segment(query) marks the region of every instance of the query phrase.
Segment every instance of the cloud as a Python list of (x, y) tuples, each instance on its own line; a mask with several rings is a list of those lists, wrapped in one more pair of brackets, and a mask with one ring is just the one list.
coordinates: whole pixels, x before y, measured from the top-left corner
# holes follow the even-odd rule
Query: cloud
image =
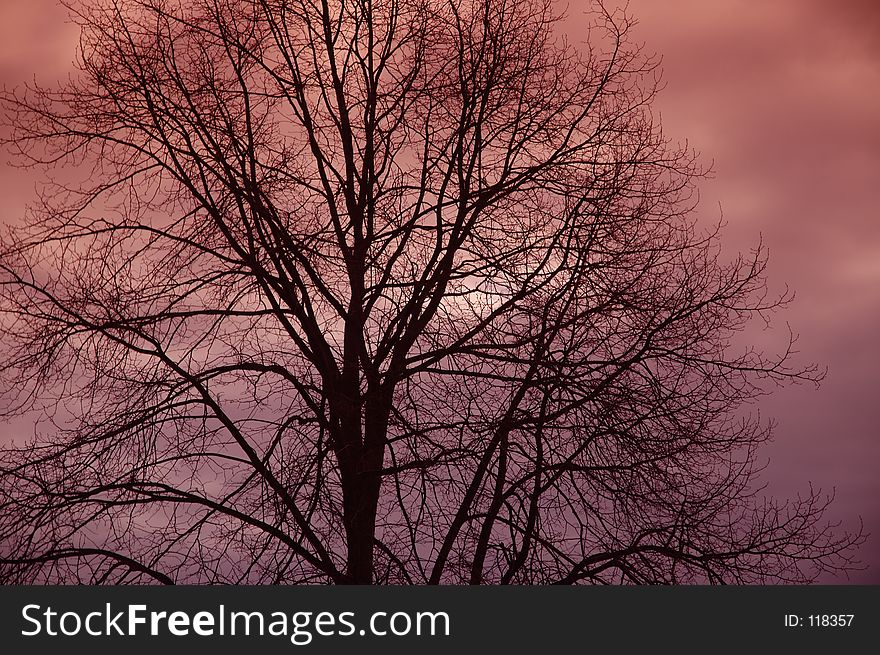
[[(789, 284), (798, 292), (798, 299), (781, 318), (800, 332), (803, 357), (829, 366), (829, 377), (818, 392), (798, 387), (774, 393), (760, 407), (779, 423), (768, 476), (774, 491), (791, 494), (811, 483), (837, 490), (836, 516), (852, 525), (861, 514), (869, 531), (880, 535), (880, 483), (875, 472), (880, 460), (880, 412), (874, 399), (880, 355), (876, 342), (876, 326), (880, 324), (880, 161), (880, 2), (873, 0), (777, 0), (758, 3), (751, 0), (630, 0), (629, 10), (641, 21), (634, 35), (651, 51), (662, 53), (667, 86), (657, 102), (668, 135), (687, 140), (715, 162), (715, 179), (702, 185), (702, 215), (717, 219), (719, 203), (728, 222), (727, 244), (745, 250), (762, 233), (771, 253), (770, 286)], [(861, 555), (876, 568), (853, 578), (863, 582), (880, 582), (880, 548), (875, 538)], [(751, 337), (758, 343), (765, 338), (757, 332)]]

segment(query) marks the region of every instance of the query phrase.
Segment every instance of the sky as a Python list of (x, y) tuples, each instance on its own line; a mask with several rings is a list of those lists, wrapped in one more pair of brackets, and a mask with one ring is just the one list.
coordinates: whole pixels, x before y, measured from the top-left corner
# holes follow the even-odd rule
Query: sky
[[(722, 211), (727, 225), (724, 242), (732, 250), (748, 250), (761, 235), (771, 254), (768, 275), (771, 288), (782, 289), (787, 283), (796, 293), (796, 301), (775, 320), (783, 330), (787, 321), (798, 335), (802, 361), (813, 361), (829, 369), (819, 390), (810, 385), (781, 389), (760, 402), (760, 412), (778, 422), (774, 443), (764, 452), (771, 462), (765, 476), (773, 493), (791, 496), (812, 486), (836, 492), (831, 518), (853, 528), (860, 519), (873, 535), (859, 553), (869, 569), (851, 574), (850, 582), (880, 583), (880, 344), (880, 26), (880, 1), (861, 0), (629, 0), (629, 11), (639, 22), (633, 34), (650, 51), (660, 54), (666, 87), (656, 102), (667, 136), (687, 141), (713, 164), (714, 178), (701, 185), (701, 216), (716, 221)], [(768, 338), (756, 330), (748, 336), (759, 344)], [(570, 3), (569, 16), (574, 17), (583, 0)]]
[[(713, 167), (714, 177), (700, 184), (700, 217), (714, 223), (722, 213), (727, 225), (723, 242), (730, 252), (750, 249), (761, 236), (770, 253), (770, 287), (781, 291), (786, 284), (797, 292), (796, 300), (776, 321), (782, 329), (787, 321), (800, 336), (801, 361), (813, 361), (829, 369), (818, 391), (810, 385), (780, 389), (760, 402), (760, 413), (777, 421), (776, 440), (764, 453), (770, 463), (765, 476), (770, 492), (784, 497), (814, 487), (836, 492), (831, 518), (851, 529), (858, 527), (859, 516), (872, 536), (859, 553), (868, 569), (850, 574), (849, 582), (880, 583), (880, 401), (878, 390), (880, 315), (880, 1), (860, 0), (629, 0), (628, 12), (639, 21), (632, 36), (661, 57), (665, 87), (655, 105), (668, 136), (696, 147)], [(78, 35), (54, 0), (0, 0), (0, 83), (10, 87), (34, 79), (46, 84), (67, 75)], [(7, 155), (0, 152), (0, 223), (15, 221), (35, 189), (30, 174), (6, 166)], [(568, 0), (566, 30), (576, 35), (589, 0)], [(759, 345), (773, 339), (756, 328), (745, 337)]]

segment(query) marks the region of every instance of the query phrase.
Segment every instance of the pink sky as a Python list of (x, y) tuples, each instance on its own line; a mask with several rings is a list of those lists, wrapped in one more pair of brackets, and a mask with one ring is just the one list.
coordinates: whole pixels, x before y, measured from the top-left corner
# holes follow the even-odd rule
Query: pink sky
[[(715, 178), (702, 184), (702, 216), (715, 221), (721, 208), (728, 223), (725, 243), (733, 250), (750, 248), (761, 233), (771, 252), (770, 282), (777, 290), (788, 284), (797, 291), (797, 300), (778, 320), (782, 328), (787, 320), (801, 336), (799, 344), (805, 358), (829, 367), (829, 375), (818, 391), (806, 386), (783, 389), (761, 402), (761, 413), (778, 421), (776, 442), (768, 449), (770, 490), (784, 496), (807, 488), (808, 483), (837, 492), (833, 518), (853, 528), (861, 515), (867, 530), (875, 535), (862, 549), (860, 558), (872, 568), (852, 575), (850, 581), (880, 583), (880, 405), (877, 388), (880, 353), (877, 342), (880, 319), (880, 77), (880, 1), (859, 0), (629, 0), (629, 12), (640, 20), (634, 37), (662, 56), (666, 88), (656, 103), (669, 137), (687, 140), (714, 164)], [(0, 82), (12, 87), (37, 77), (44, 84), (66, 75), (75, 48), (76, 33), (55, 0), (0, 0)], [(7, 167), (3, 156), (0, 177), (0, 222), (16, 221), (34, 190), (30, 175)], [(569, 27), (574, 31), (589, 0), (568, 1)], [(750, 338), (762, 343), (768, 336), (756, 331)]]
[[(677, 139), (686, 138), (710, 160), (714, 159), (715, 178), (701, 186), (703, 216), (717, 218), (720, 206), (728, 223), (726, 242), (733, 249), (747, 249), (761, 233), (770, 249), (770, 286), (790, 285), (798, 294), (795, 303), (777, 319), (782, 328), (787, 320), (801, 337), (799, 345), (804, 357), (829, 367), (828, 376), (818, 391), (808, 386), (782, 389), (760, 403), (761, 413), (778, 421), (775, 444), (768, 450), (770, 491), (789, 495), (811, 483), (824, 489), (836, 488), (835, 517), (852, 526), (860, 515), (873, 535), (860, 554), (871, 569), (853, 574), (852, 581), (880, 583), (880, 403), (878, 399), (880, 304), (880, 4), (874, 0), (662, 0), (630, 0), (629, 11), (640, 20), (635, 36), (662, 56), (666, 88), (657, 102), (668, 135)], [(571, 2), (571, 14), (584, 2)]]

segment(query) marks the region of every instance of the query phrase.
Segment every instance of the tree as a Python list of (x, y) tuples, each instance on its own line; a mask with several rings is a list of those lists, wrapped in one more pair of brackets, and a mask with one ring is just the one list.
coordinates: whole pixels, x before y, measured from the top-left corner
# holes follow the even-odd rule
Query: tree
[(76, 75), (61, 87), (4, 92), (3, 101), (19, 163), (63, 171), (47, 183), (25, 226), (9, 230), (0, 247), (0, 327), (6, 416), (37, 415), (35, 437), (3, 450), (0, 492), (0, 575), (5, 582), (376, 583), (608, 583), (801, 581), (849, 566), (860, 535), (838, 534), (822, 518), (828, 499), (813, 493), (792, 503), (761, 499), (757, 450), (771, 433), (747, 408), (772, 383), (820, 378), (815, 369), (791, 365), (792, 347), (775, 357), (731, 345), (749, 321), (785, 304), (765, 291), (763, 249), (725, 262), (716, 230), (703, 230), (693, 220), (694, 183), (702, 173), (694, 154), (665, 140), (649, 109), (658, 86), (657, 63), (627, 39), (631, 21), (596, 4), (586, 46), (579, 50), (558, 37), (550, 0), (97, 0), (70, 8), (82, 30)]

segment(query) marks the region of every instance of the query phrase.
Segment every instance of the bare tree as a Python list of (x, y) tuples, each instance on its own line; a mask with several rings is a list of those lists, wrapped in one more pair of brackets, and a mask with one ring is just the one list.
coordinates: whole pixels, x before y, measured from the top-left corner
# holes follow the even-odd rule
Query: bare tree
[(2, 99), (19, 163), (55, 171), (22, 226), (9, 231), (0, 245), (0, 328), (6, 416), (36, 416), (37, 434), (2, 451), (0, 495), (0, 577), (5, 582), (374, 583), (610, 583), (802, 581), (849, 565), (860, 535), (837, 534), (822, 518), (828, 499), (814, 494), (787, 504), (761, 498), (757, 450), (771, 431), (749, 412), (749, 403), (775, 383), (819, 376), (790, 364), (791, 347), (776, 357), (731, 345), (746, 324), (785, 302), (765, 292), (763, 249), (730, 262), (721, 258), (717, 230), (702, 231), (692, 217), (699, 168), (692, 153), (665, 140), (649, 109), (657, 88), (656, 62), (628, 40), (630, 20), (596, 5), (583, 48), (560, 39), (550, 0), (96, 0), (70, 8), (82, 31), (75, 75), (63, 86), (6, 91)]

